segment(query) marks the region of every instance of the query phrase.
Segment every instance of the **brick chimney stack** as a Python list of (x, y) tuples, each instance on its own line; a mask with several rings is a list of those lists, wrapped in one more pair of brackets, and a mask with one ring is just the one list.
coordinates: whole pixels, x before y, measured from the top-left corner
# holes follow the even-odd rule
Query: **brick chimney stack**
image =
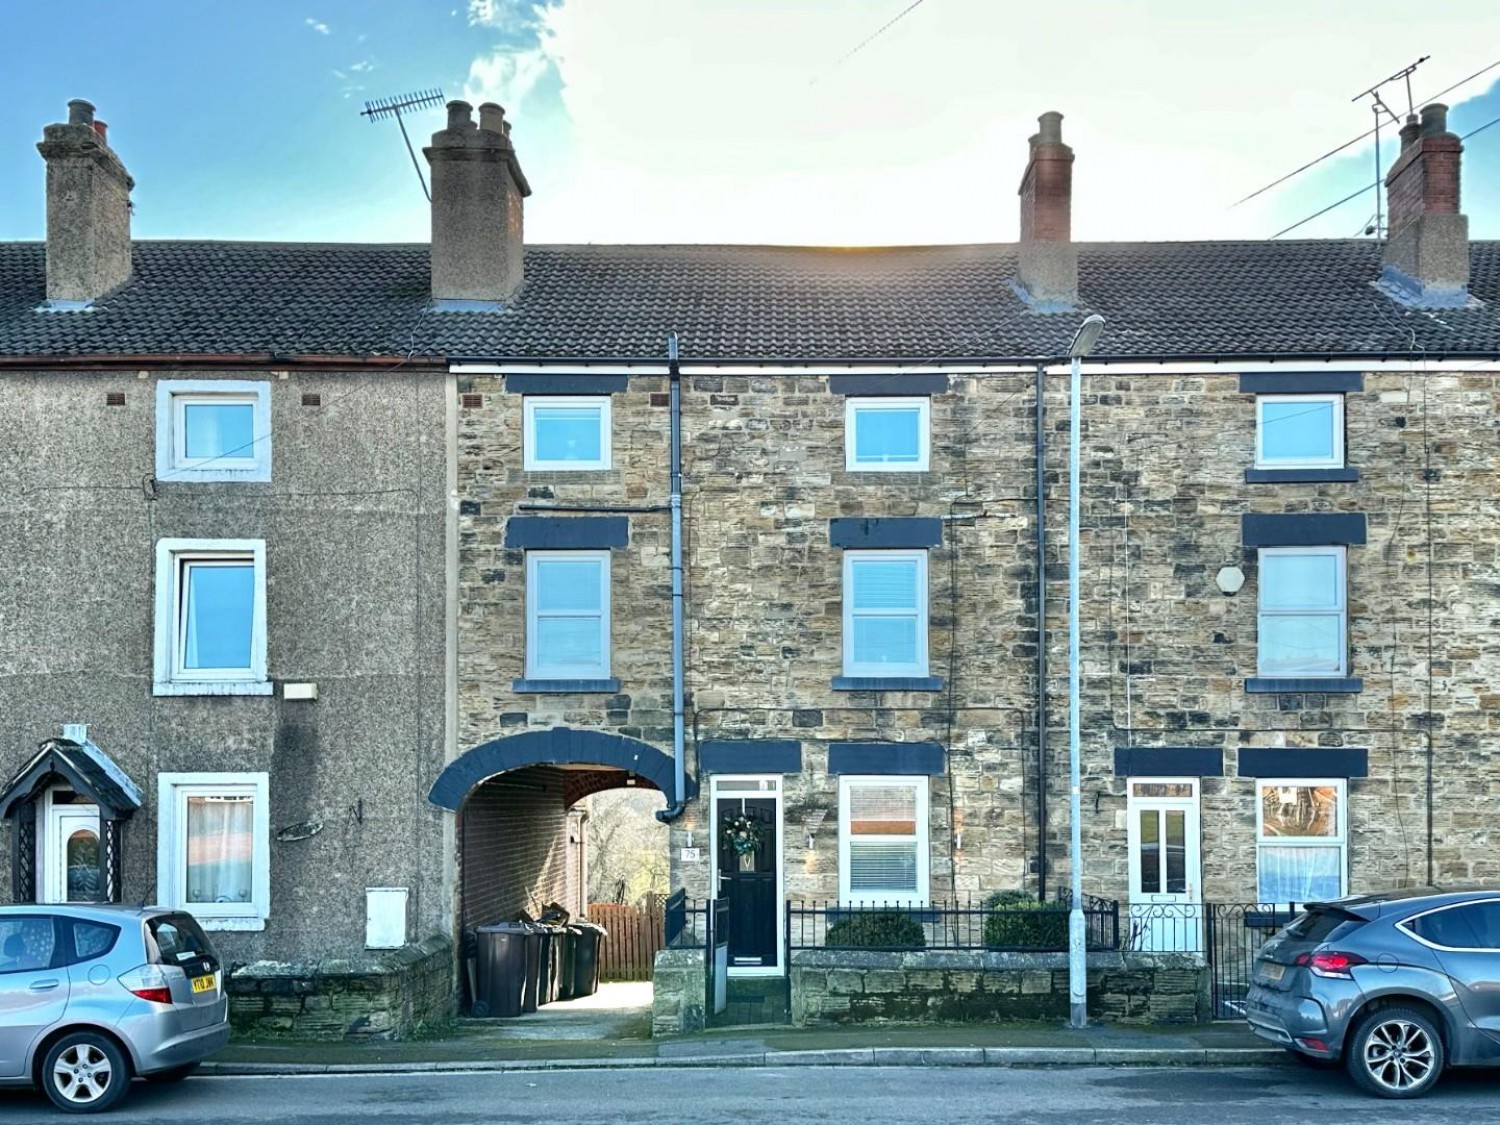
[(1455, 307), (1468, 302), (1469, 262), (1468, 220), (1460, 211), (1460, 166), (1463, 147), (1458, 137), (1447, 129), (1447, 106), (1435, 103), (1422, 107), (1420, 122), (1411, 115), (1400, 132), (1403, 148), (1384, 181), (1388, 196), (1389, 230), (1383, 258), (1382, 288), (1401, 302), (1421, 307)]
[(448, 125), (433, 135), (431, 145), (423, 150), (430, 164), (432, 200), (431, 283), (433, 300), (476, 307), (497, 306), (513, 295), (524, 280), (523, 200), (531, 191), (518, 162), (503, 109), (492, 102), (480, 106), (477, 126), (469, 103), (456, 100), (448, 103)]
[(1029, 161), (1019, 188), (1020, 212), (1019, 284), (1029, 302), (1042, 308), (1071, 309), (1078, 301), (1077, 250), (1071, 239), (1071, 213), (1073, 150), (1061, 141), (1061, 113), (1048, 111), (1039, 117), (1039, 132), (1031, 137)]
[(47, 125), (38, 149), (46, 163), (46, 294), (49, 305), (57, 309), (81, 307), (100, 298), (132, 277), (129, 193), (135, 184), (117, 155), (108, 145), (104, 123), (94, 121), (94, 107), (88, 101), (70, 100), (68, 123)]

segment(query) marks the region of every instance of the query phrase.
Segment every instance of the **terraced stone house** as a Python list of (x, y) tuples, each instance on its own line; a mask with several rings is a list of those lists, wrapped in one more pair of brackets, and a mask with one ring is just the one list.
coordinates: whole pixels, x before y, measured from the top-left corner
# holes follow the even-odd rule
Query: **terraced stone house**
[[(84, 102), (48, 133), (48, 242), (0, 245), (0, 409), (13, 436), (0, 463), (0, 725), (16, 776), (4, 793), (12, 898), (157, 897), (205, 914), (238, 960), (301, 964), (448, 937), (555, 902), (582, 906), (586, 797), (609, 787), (660, 790), (676, 889), (726, 900), (728, 974), (777, 978), (788, 972), (788, 901), (928, 907), (1011, 889), (1048, 894), (1068, 876), (1066, 659), (1067, 349), (1080, 320), (1098, 312), (1108, 325), (1083, 367), (1080, 570), (1084, 891), (1125, 903), (1127, 941), (1140, 948), (1201, 950), (1204, 903), (1294, 902), (1394, 884), (1495, 878), (1484, 803), (1495, 717), (1500, 359), (1500, 243), (1470, 242), (1459, 202), (1461, 145), (1435, 105), (1403, 129), (1386, 240), (1082, 244), (1071, 240), (1072, 155), (1055, 114), (1043, 115), (1021, 178), (1019, 243), (867, 249), (760, 246), (526, 246), (522, 213), (529, 190), (502, 110), (456, 102), (431, 144), (431, 246), (129, 242), (128, 177)], [(393, 980), (440, 964), (446, 996), (465, 992), (462, 960), (439, 941), (406, 958)], [(428, 1009), (406, 985), (396, 1028)]]

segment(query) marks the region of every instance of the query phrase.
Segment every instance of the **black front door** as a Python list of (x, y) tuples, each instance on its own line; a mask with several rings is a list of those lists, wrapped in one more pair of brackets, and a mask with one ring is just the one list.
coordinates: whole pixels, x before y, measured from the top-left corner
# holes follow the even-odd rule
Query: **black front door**
[[(720, 835), (718, 849), (719, 895), (728, 901), (728, 959), (731, 966), (774, 966), (777, 962), (776, 939), (777, 885), (776, 860), (778, 849), (775, 800), (763, 798), (720, 797), (716, 807)], [(726, 839), (725, 827), (738, 817), (748, 818), (758, 826), (758, 840), (752, 850), (741, 853)]]

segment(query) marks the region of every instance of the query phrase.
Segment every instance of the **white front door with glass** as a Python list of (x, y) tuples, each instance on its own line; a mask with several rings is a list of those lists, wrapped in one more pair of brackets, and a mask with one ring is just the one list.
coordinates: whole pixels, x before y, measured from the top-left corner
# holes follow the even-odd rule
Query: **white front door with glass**
[(54, 791), (46, 802), (41, 855), (43, 901), (48, 903), (95, 902), (104, 900), (100, 869), (100, 820), (97, 806), (90, 803), (72, 802), (73, 794)]
[(1201, 952), (1203, 948), (1199, 821), (1199, 786), (1197, 778), (1149, 779), (1132, 778), (1128, 781), (1127, 826), (1129, 856), (1130, 948), (1156, 952)]

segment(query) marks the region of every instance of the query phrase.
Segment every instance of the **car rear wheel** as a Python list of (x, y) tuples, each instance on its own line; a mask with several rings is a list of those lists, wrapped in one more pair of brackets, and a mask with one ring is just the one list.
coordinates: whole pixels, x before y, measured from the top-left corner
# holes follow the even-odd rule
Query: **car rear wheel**
[(40, 1076), (42, 1088), (54, 1105), (65, 1112), (80, 1113), (102, 1112), (113, 1106), (126, 1092), (131, 1077), (123, 1053), (112, 1040), (96, 1032), (76, 1032), (59, 1039), (46, 1054)]
[(1427, 1094), (1439, 1079), (1444, 1063), (1444, 1050), (1437, 1028), (1429, 1016), (1418, 1010), (1407, 1008), (1383, 1008), (1366, 1014), (1357, 1024), (1346, 1045), (1346, 1066), (1353, 1081), (1366, 1092), (1385, 1098), (1414, 1098)]
[(169, 1084), (179, 1082), (187, 1078), (199, 1069), (201, 1062), (195, 1062), (178, 1066), (167, 1070), (159, 1071), (144, 1076), (148, 1082), (160, 1084)]

